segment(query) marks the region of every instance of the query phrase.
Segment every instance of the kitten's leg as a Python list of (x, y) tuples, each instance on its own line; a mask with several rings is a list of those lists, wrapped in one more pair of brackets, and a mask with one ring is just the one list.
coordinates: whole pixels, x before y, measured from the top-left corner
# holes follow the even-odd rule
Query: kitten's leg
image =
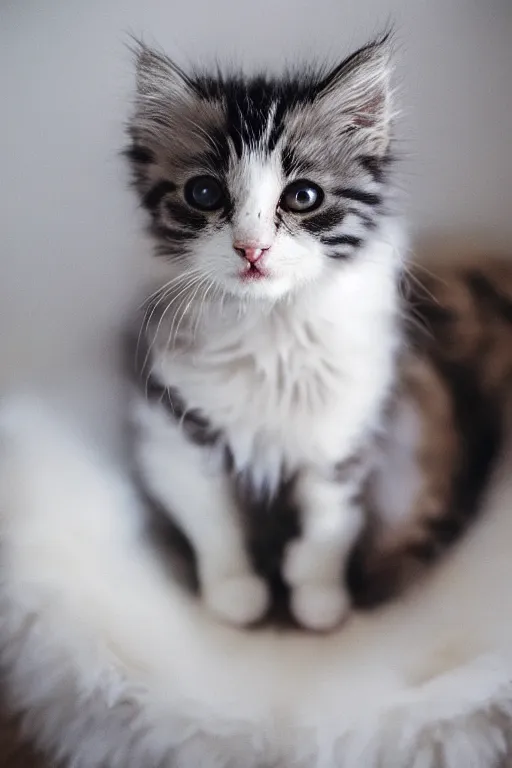
[(241, 521), (227, 477), (223, 471), (222, 462), (213, 449), (192, 443), (183, 433), (179, 424), (167, 418), (156, 405), (145, 403), (138, 408), (139, 440), (137, 448), (139, 464), (144, 481), (153, 496), (168, 510), (171, 517), (189, 538), (196, 552), (201, 590), (205, 603), (215, 614), (236, 625), (247, 625), (261, 618), (266, 611), (268, 603), (268, 592), (264, 581), (254, 574), (246, 551)]
[(350, 608), (350, 599), (344, 583), (344, 569), (349, 555), (363, 525), (363, 513), (356, 499), (358, 485), (355, 481), (337, 482), (310, 468), (299, 475), (296, 488), (296, 496), (300, 511), (302, 528), (301, 537), (291, 542), (285, 553), (283, 576), (292, 590), (291, 599), (292, 612), (299, 623), (305, 627), (315, 630), (329, 630), (341, 622)]

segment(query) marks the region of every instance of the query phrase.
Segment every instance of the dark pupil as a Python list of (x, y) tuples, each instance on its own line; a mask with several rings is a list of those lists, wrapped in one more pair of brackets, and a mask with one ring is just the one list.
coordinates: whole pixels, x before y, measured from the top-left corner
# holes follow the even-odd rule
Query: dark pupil
[(206, 208), (214, 207), (219, 202), (221, 195), (220, 189), (214, 182), (203, 181), (197, 183), (193, 188), (192, 195), (194, 200), (198, 206)]
[(314, 194), (313, 190), (303, 189), (297, 191), (296, 196), (296, 200), (299, 205), (306, 205), (313, 201), (315, 195)]

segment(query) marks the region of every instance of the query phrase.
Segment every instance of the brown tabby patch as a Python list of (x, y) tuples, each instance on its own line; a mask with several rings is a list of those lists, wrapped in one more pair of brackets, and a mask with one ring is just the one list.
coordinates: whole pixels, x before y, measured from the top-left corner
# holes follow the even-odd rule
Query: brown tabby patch
[(370, 607), (399, 594), (459, 539), (478, 511), (510, 421), (512, 382), (512, 261), (490, 257), (430, 265), (428, 270), (415, 266), (408, 282), (407, 298), (411, 344), (404, 357), (402, 373), (402, 394), (413, 401), (422, 421), (422, 433), (415, 457), (423, 477), (422, 485), (407, 523), (390, 535), (371, 523), (354, 553), (348, 571), (348, 580), (357, 606)]

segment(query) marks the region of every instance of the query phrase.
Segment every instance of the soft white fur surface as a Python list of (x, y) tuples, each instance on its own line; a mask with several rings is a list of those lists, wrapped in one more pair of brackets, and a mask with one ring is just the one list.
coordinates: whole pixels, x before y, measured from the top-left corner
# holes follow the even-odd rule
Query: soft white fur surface
[(260, 768), (265, 765), (292, 768), (482, 768), (508, 765), (508, 715), (512, 716), (512, 607), (508, 598), (512, 573), (512, 477), (505, 466), (496, 480), (484, 517), (450, 560), (408, 600), (376, 614), (352, 618), (339, 632), (325, 637), (266, 630), (244, 631), (222, 626), (179, 590), (142, 542), (140, 511), (124, 476), (100, 451), (87, 446), (76, 431), (61, 425), (35, 403), (4, 403), (0, 418), (0, 659), (8, 674), (12, 704), (27, 712), (26, 727), (45, 746), (77, 768), (196, 768)]

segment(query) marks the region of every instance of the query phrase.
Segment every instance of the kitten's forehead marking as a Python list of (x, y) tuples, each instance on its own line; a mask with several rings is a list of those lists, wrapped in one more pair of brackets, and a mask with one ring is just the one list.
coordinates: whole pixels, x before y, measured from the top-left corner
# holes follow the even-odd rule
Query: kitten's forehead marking
[(197, 84), (200, 100), (207, 103), (222, 116), (222, 130), (213, 125), (210, 139), (211, 160), (216, 159), (219, 169), (225, 172), (236, 164), (248, 150), (270, 155), (282, 144), (281, 140), (285, 131), (289, 112), (294, 106), (298, 97), (299, 83), (295, 89), (260, 77), (247, 81), (236, 79), (200, 80)]
[(277, 105), (275, 101), (271, 106), (269, 110), (267, 124), (264, 134), (263, 134), (261, 143), (268, 146), (274, 124), (275, 119), (277, 110)]
[(270, 153), (275, 147), (282, 131), (283, 118), (287, 108), (287, 99), (276, 90), (275, 84), (269, 83), (261, 77), (248, 82), (234, 81), (219, 84), (226, 113), (227, 129), (236, 152), (240, 158), (246, 148), (259, 148)]

